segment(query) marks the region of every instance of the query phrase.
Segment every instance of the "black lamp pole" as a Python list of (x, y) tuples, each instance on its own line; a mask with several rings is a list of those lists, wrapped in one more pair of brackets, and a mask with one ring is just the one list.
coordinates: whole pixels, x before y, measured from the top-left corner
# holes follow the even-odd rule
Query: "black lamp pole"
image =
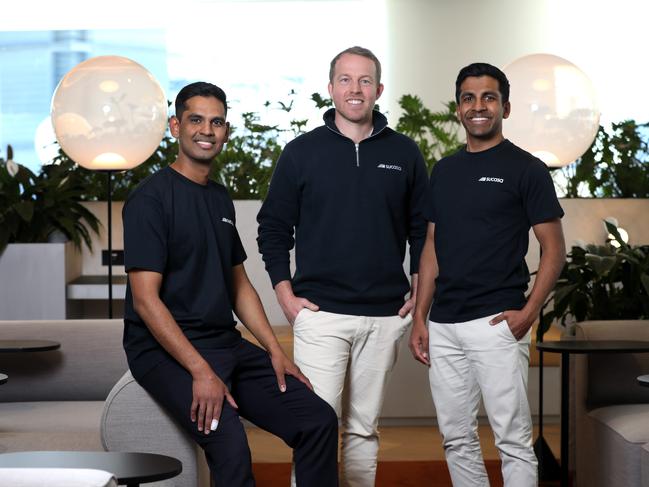
[(112, 252), (112, 176), (113, 170), (107, 170), (107, 189), (108, 211), (108, 315), (109, 319), (113, 319), (113, 298), (112, 275), (112, 263), (113, 259)]
[[(545, 481), (552, 480), (559, 480), (561, 472), (560, 466), (553, 454), (543, 435), (543, 416), (544, 364), (544, 356), (543, 351), (537, 349), (539, 356), (539, 395), (538, 416), (539, 420), (538, 436), (533, 446), (538, 462), (538, 478)], [(539, 328), (542, 326), (543, 310), (539, 314)], [(539, 249), (539, 265), (542, 255), (542, 248)], [(544, 337), (540, 334), (537, 342), (542, 342)], [(562, 458), (562, 462), (567, 460)]]

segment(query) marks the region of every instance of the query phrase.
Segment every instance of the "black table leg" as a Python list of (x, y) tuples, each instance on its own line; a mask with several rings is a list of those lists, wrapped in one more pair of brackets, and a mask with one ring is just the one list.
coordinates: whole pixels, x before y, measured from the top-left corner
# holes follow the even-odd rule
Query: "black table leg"
[(568, 443), (569, 435), (569, 365), (570, 357), (569, 353), (562, 353), (561, 356), (561, 440), (561, 487), (569, 487), (569, 447)]

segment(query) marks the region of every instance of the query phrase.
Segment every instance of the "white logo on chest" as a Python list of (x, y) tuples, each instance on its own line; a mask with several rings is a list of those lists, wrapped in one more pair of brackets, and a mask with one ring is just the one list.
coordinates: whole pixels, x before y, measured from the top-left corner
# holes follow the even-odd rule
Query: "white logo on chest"
[(402, 167), (398, 165), (390, 164), (384, 164), (382, 163), (377, 165), (377, 168), (382, 169), (391, 170), (402, 171)]
[(477, 181), (482, 182), (487, 182), (504, 183), (504, 179), (495, 177), (482, 177)]
[(234, 226), (234, 222), (230, 219), (223, 217), (222, 217), (221, 221), (231, 225), (232, 226)]

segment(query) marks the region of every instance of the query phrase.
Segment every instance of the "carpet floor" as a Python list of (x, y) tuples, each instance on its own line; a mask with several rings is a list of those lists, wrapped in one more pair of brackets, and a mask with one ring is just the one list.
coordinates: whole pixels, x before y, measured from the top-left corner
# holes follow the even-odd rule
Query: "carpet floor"
[[(451, 481), (445, 461), (380, 461), (378, 467), (377, 472), (376, 487), (452, 487)], [(290, 479), (290, 463), (254, 463), (253, 468), (256, 481), (258, 487), (285, 487), (289, 485)], [(486, 460), (485, 462), (490, 481), (491, 487), (502, 487), (503, 483), (500, 471), (500, 460)]]

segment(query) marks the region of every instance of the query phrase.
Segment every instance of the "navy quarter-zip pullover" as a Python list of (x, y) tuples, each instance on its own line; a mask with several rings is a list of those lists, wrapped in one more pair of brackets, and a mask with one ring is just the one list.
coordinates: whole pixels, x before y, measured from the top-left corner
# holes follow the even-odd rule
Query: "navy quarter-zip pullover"
[(334, 108), (324, 114), (325, 125), (298, 137), (286, 146), (277, 163), (267, 196), (258, 215), (259, 228), (258, 243), (273, 285), (284, 280), (291, 280), (289, 252), (295, 244), (296, 271), (291, 281), (295, 295), (309, 299), (325, 311), (343, 314), (374, 316), (396, 315), (410, 287), (403, 266), (407, 240), (410, 245), (410, 273), (416, 273), (426, 231), (423, 209), (427, 175), (423, 158), (415, 142), (389, 128), (385, 117), (375, 110), (372, 135), (357, 144), (339, 132), (334, 123)]

